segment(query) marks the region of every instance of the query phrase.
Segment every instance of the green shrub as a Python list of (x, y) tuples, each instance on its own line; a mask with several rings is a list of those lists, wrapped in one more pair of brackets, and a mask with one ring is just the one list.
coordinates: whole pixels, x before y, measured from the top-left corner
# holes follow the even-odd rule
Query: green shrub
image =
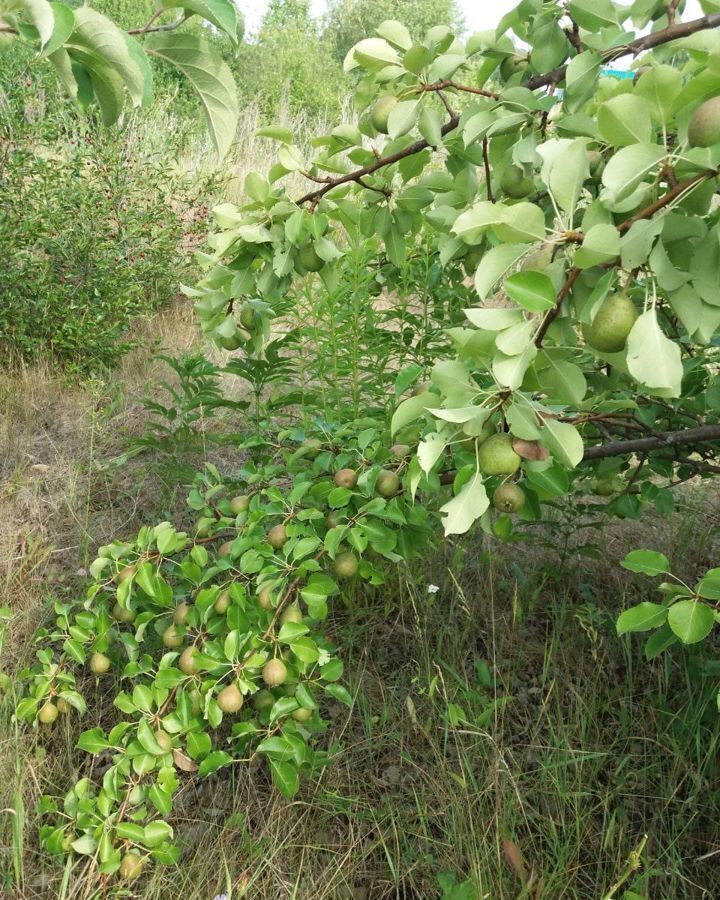
[(50, 102), (53, 113), (44, 114), (45, 86), (26, 73), (22, 78), (18, 65), (8, 117), (2, 125), (8, 153), (0, 175), (0, 242), (5, 249), (0, 279), (0, 343), (4, 353), (28, 359), (47, 354), (76, 371), (88, 372), (114, 365), (129, 346), (127, 330), (135, 317), (152, 313), (175, 296), (178, 283), (188, 268), (188, 255), (182, 248), (184, 235), (202, 221), (202, 206), (198, 215), (197, 187), (189, 176), (175, 174), (167, 157), (161, 161), (149, 146), (146, 135), (165, 121), (131, 116), (121, 133), (92, 128), (92, 120), (82, 124), (73, 113)]

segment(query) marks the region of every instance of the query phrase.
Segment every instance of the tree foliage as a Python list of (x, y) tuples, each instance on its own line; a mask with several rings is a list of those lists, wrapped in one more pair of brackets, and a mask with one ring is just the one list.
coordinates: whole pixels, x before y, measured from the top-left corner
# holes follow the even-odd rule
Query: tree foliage
[[(303, 774), (325, 759), (315, 746), (325, 695), (351, 704), (335, 645), (321, 632), (329, 602), (346, 579), (381, 582), (386, 564), (410, 559), (425, 547), (440, 519), (446, 535), (465, 534), (475, 523), (505, 541), (573, 491), (596, 491), (620, 517), (672, 508), (672, 485), (714, 473), (719, 434), (716, 331), (720, 322), (716, 183), (720, 161), (720, 123), (712, 114), (720, 90), (720, 10), (709, 0), (705, 17), (680, 23), (678, 3), (523, 0), (496, 28), (461, 41), (443, 24), (417, 35), (392, 19), (351, 48), (344, 66), (355, 75), (359, 123), (338, 125), (306, 155), (283, 127), (263, 129), (279, 148), (269, 175), (249, 174), (244, 204), (219, 206), (203, 282), (188, 289), (204, 331), (222, 346), (262, 359), (274, 316), (299, 278), (331, 288), (343, 277), (346, 256), (381, 239), (384, 266), (397, 268), (422, 245), (431, 247), (450, 282), (469, 271), (477, 298), (447, 330), (455, 355), (436, 363), (423, 384), (418, 366), (397, 373), (398, 403), (388, 432), (381, 417), (320, 425), (312, 433), (288, 428), (246, 438), (247, 462), (232, 480), (207, 467), (187, 499), (198, 516), (192, 535), (163, 522), (101, 549), (85, 601), (55, 606), (56, 624), (43, 633), (17, 717), (50, 725), (63, 709), (85, 711), (75, 669), (87, 662), (94, 674), (123, 673), (128, 687), (114, 702), (124, 717), (107, 732), (98, 726), (81, 735), (80, 748), (112, 758), (101, 785), (81, 780), (60, 804), (47, 799), (43, 844), (53, 852), (92, 856), (102, 878), (135, 871), (134, 854), (166, 862), (178, 858), (167, 816), (181, 777), (263, 757), (279, 790), (292, 797)], [(646, 655), (706, 638), (717, 620), (718, 575), (713, 569), (693, 588), (671, 579), (660, 586), (662, 600), (623, 613), (620, 632), (653, 630)], [(629, 571), (669, 576), (665, 558), (641, 550), (624, 561)], [(604, 67), (625, 56), (634, 60), (635, 78), (617, 78)], [(71, 48), (98, 44), (88, 21)], [(130, 94), (141, 94), (134, 70), (124, 73)], [(287, 189), (300, 175), (309, 181), (306, 192)]]

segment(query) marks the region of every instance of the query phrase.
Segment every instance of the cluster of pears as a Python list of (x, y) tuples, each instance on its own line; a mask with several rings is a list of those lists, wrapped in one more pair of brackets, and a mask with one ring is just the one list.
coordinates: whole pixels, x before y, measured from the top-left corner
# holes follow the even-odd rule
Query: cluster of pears
[[(501, 432), (496, 432), (487, 437), (479, 444), (477, 452), (478, 465), (482, 473), (489, 476), (504, 476), (508, 478), (516, 474), (523, 460), (514, 448), (512, 435)], [(506, 481), (494, 491), (492, 499), (493, 506), (499, 511), (505, 513), (517, 513), (525, 504), (525, 494), (519, 486), (511, 481)]]
[(245, 303), (240, 310), (238, 317), (234, 323), (235, 327), (232, 334), (224, 335), (219, 339), (220, 346), (224, 349), (229, 351), (233, 351), (238, 349), (252, 339), (252, 330), (257, 324), (258, 314), (249, 303)]

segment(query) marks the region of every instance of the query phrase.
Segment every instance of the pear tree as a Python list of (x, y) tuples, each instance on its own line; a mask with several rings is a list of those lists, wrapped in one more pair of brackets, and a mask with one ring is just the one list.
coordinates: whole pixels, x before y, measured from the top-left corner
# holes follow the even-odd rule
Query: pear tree
[[(572, 494), (589, 494), (616, 516), (671, 510), (676, 484), (717, 474), (720, 437), (717, 332), (720, 325), (720, 229), (716, 191), (720, 160), (720, 1), (702, 0), (703, 16), (686, 20), (680, 0), (637, 0), (630, 6), (608, 0), (522, 0), (496, 27), (462, 39), (442, 25), (417, 36), (392, 20), (350, 49), (345, 64), (358, 115), (302, 149), (285, 128), (270, 126), (261, 133), (277, 145), (277, 160), (268, 173), (247, 175), (244, 203), (219, 205), (201, 282), (187, 289), (204, 333), (222, 347), (260, 356), (295, 284), (306, 278), (331, 289), (343, 275), (347, 248), (376, 241), (384, 263), (398, 269), (419, 245), (430, 247), (449, 277), (470, 277), (476, 301), (447, 326), (448, 353), (428, 371), (398, 371), (392, 422), (377, 417), (305, 428), (282, 422), (273, 434), (247, 434), (243, 466), (229, 476), (208, 465), (188, 493), (194, 523), (183, 532), (166, 521), (100, 548), (85, 598), (54, 604), (55, 623), (39, 632), (36, 660), (24, 671), (16, 718), (45, 733), (87, 710), (86, 681), (124, 679), (114, 702), (120, 716), (109, 729), (97, 725), (79, 735), (78, 748), (107, 762), (102, 779), (81, 778), (62, 799), (43, 798), (42, 846), (51, 854), (87, 856), (86, 877), (102, 884), (138, 878), (147, 862), (173, 863), (179, 853), (170, 821), (174, 796), (183, 780), (261, 759), (288, 798), (328, 756), (317, 741), (329, 700), (353, 705), (343, 679), (342, 649), (323, 630), (331, 598), (354, 584), (382, 584), (388, 566), (422, 554), (441, 528), (445, 536), (463, 535), (474, 526), (505, 539)], [(160, 21), (169, 4), (127, 37), (84, 7), (66, 14), (64, 4), (25, 0), (0, 15), (3, 33), (38, 44), (77, 103), (97, 102), (106, 121), (117, 120), (126, 102), (148, 103), (148, 52), (183, 67), (205, 99), (209, 123), (221, 151), (230, 143), (233, 106), (221, 92), (226, 79), (195, 43), (182, 50), (180, 20), (199, 14), (233, 39), (228, 2), (184, 2), (178, 20)], [(673, 576), (663, 555), (640, 549), (624, 561), (629, 571), (661, 578), (660, 600), (624, 611), (617, 625), (620, 632), (648, 632), (647, 657), (710, 636), (718, 617), (718, 570), (689, 587)]]

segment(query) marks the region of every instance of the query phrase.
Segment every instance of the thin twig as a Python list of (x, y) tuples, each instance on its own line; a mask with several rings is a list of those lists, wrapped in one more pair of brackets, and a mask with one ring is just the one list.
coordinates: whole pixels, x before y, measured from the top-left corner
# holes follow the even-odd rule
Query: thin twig
[(491, 181), (491, 170), (489, 160), (489, 154), (488, 139), (484, 137), (482, 144), (483, 157), (487, 194), (488, 200), (494, 203), (495, 199)]

